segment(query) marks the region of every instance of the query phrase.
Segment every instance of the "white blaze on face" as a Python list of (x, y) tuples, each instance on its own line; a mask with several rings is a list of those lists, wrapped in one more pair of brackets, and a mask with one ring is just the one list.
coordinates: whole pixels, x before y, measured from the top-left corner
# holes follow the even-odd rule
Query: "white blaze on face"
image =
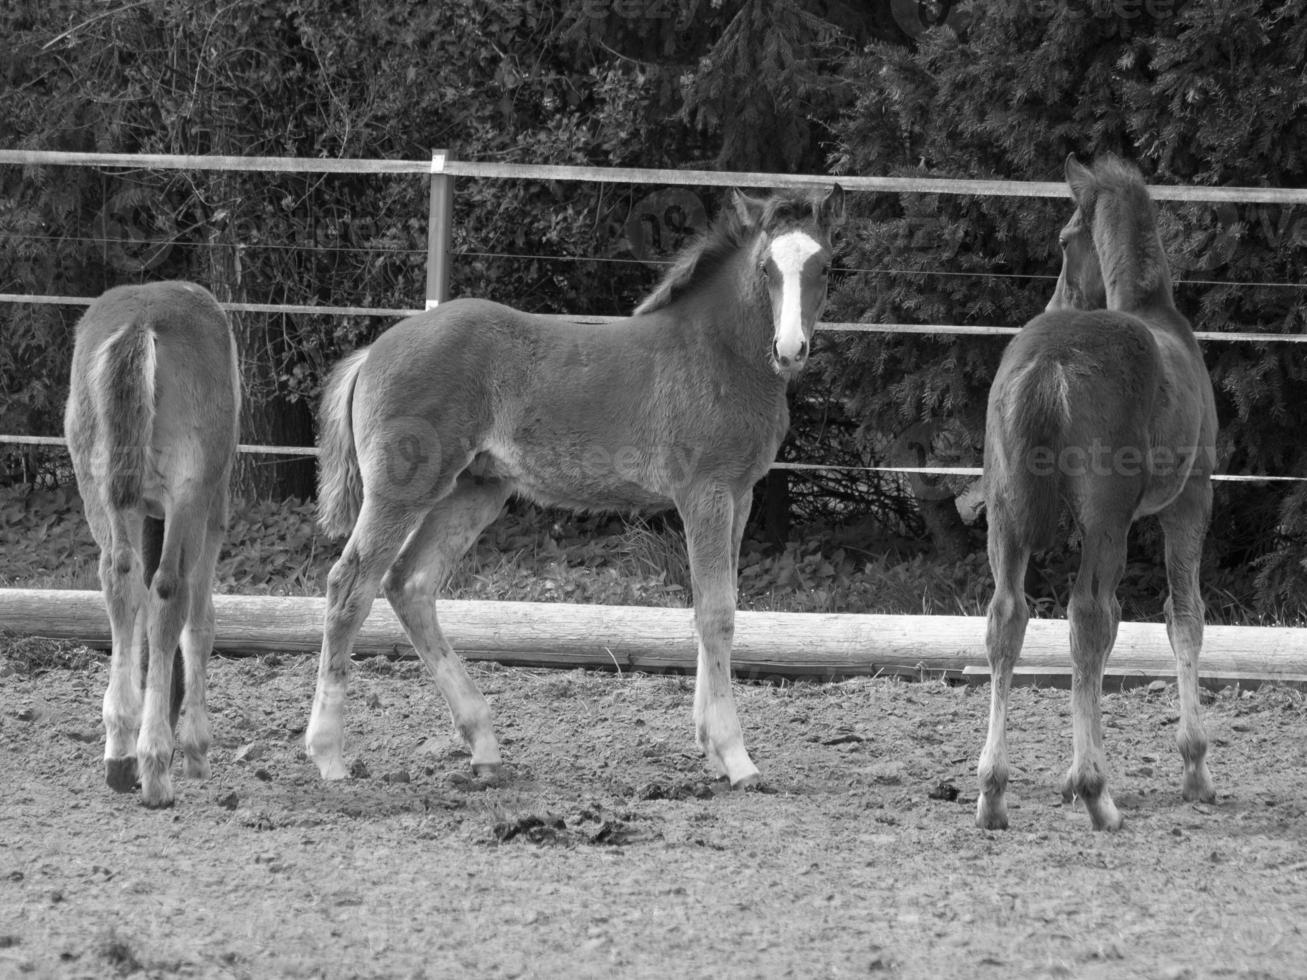
[(774, 239), (770, 251), (771, 260), (780, 276), (780, 303), (776, 318), (776, 353), (778, 357), (794, 359), (799, 356), (806, 342), (803, 319), (803, 294), (804, 272), (809, 260), (823, 251), (821, 244), (803, 231), (790, 231)]

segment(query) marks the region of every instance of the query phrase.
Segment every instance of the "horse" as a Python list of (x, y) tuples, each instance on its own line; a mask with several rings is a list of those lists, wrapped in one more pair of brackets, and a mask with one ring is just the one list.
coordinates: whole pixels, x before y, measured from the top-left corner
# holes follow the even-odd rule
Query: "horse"
[(758, 198), (738, 192), (702, 235), (681, 251), (656, 289), (625, 319), (605, 325), (525, 312), (482, 299), (456, 299), (394, 325), (369, 346), (347, 355), (329, 375), (319, 409), (319, 521), (326, 534), (349, 537), (327, 578), (325, 623), (316, 688), (305, 736), (306, 749), (325, 780), (345, 779), (343, 719), (352, 644), (380, 587), (449, 706), (455, 728), (470, 748), (473, 775), (497, 780), (503, 766), (488, 704), (439, 629), (435, 595), (468, 548), (514, 494), (547, 506), (636, 513), (675, 508), (685, 525), (698, 649), (694, 710), (695, 735), (711, 766), (737, 789), (756, 785), (761, 777), (746, 749), (731, 689), (730, 657), (737, 593), (738, 556), (755, 482), (769, 469), (788, 427), (787, 385), (807, 362), (813, 330), (826, 301), (832, 231), (844, 218), (844, 192), (836, 185), (824, 190), (790, 190)]
[(1068, 606), (1072, 663), (1073, 761), (1063, 786), (1064, 800), (1082, 799), (1096, 830), (1118, 830), (1123, 822), (1108, 790), (1100, 701), (1103, 671), (1121, 620), (1116, 590), (1125, 566), (1127, 533), (1134, 520), (1156, 514), (1164, 532), (1168, 597), (1165, 603), (1166, 631), (1175, 657), (1181, 717), (1176, 740), (1183, 764), (1183, 799), (1211, 803), (1216, 797), (1206, 763), (1207, 740), (1199, 709), (1198, 666), (1205, 617), (1198, 579), (1202, 549), (1210, 518), (1217, 423), (1212, 385), (1191, 325), (1174, 305), (1168, 264), (1156, 226), (1157, 212), (1136, 166), (1106, 155), (1087, 168), (1071, 156), (1064, 171), (1076, 210), (1058, 237), (1064, 259), (1055, 291), (1044, 312), (1027, 323), (1005, 350), (988, 399), (985, 454), (988, 555), (996, 586), (987, 614), (986, 646), (992, 681), (988, 735), (979, 762), (978, 827), (1003, 830), (1008, 824), (1004, 795), (1009, 774), (1005, 727), (1012, 670), (1021, 652), (1028, 616), (1022, 583), (1031, 552), (1052, 545), (1062, 515), (1067, 513), (1080, 533), (1080, 563)]
[(111, 626), (112, 648), (109, 683), (103, 701), (106, 782), (117, 792), (132, 792), (139, 782), (144, 805), (164, 808), (175, 800), (170, 771), (179, 714), (184, 713), (179, 735), (187, 777), (208, 778), (211, 734), (206, 702), (206, 671), (214, 640), (213, 575), (227, 520), (229, 478), (237, 443), (240, 386), (235, 342), (226, 316), (210, 292), (193, 283), (176, 281), (114, 287), (91, 303), (76, 329), (64, 429), (87, 519), (100, 550), (99, 575)]

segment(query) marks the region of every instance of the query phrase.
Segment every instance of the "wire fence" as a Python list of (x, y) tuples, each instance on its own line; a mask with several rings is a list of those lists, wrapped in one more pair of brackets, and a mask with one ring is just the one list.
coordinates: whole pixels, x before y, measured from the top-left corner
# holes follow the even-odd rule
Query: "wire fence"
[[(444, 297), (450, 259), (493, 257), (544, 260), (629, 262), (642, 261), (607, 257), (517, 255), (513, 253), (454, 251), (449, 248), (453, 180), (459, 177), (522, 180), (750, 188), (841, 185), (846, 191), (1040, 198), (1066, 198), (1064, 183), (943, 178), (806, 175), (548, 165), (454, 160), (437, 150), (428, 161), (120, 154), (0, 149), (0, 165), (88, 167), (129, 171), (176, 170), (385, 175), (421, 175), (431, 179), (431, 219), (428, 231), (427, 297), (423, 307), (400, 308), (317, 304), (222, 303), (228, 311), (304, 315), (403, 317), (429, 310)], [(1148, 189), (1155, 200), (1193, 203), (1307, 205), (1307, 189), (1254, 187), (1210, 187), (1155, 185)], [(846, 333), (892, 333), (926, 335), (1011, 336), (1021, 328), (1007, 325), (821, 322), (818, 330)], [(948, 466), (874, 466), (776, 461), (772, 469), (797, 471), (812, 470), (978, 477), (981, 468)], [(1240, 343), (1303, 343), (1307, 335), (1239, 331), (1197, 332), (1201, 342)], [(0, 293), (0, 303), (87, 306), (95, 297)], [(1013, 278), (1046, 278), (1010, 273), (875, 269), (847, 269), (843, 274), (974, 275)], [(240, 445), (240, 452), (287, 456), (316, 456), (316, 447)], [(64, 447), (62, 437), (0, 433), (0, 444)], [(1303, 477), (1231, 473), (1215, 479), (1238, 482), (1301, 482)], [(1305, 288), (1303, 283), (1276, 282), (1232, 283), (1190, 279), (1187, 284)], [(585, 316), (577, 319), (610, 323), (619, 317)], [(287, 245), (274, 247), (318, 249), (332, 246)]]

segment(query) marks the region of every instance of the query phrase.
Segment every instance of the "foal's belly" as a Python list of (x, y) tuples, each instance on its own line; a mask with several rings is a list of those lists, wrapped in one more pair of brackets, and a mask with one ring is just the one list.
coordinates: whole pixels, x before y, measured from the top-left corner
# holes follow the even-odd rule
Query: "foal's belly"
[(632, 447), (609, 448), (593, 446), (568, 448), (558, 447), (534, 450), (516, 446), (495, 447), (477, 457), (470, 469), (473, 475), (501, 479), (511, 483), (517, 493), (543, 505), (582, 510), (650, 512), (672, 507), (678, 468), (687, 480), (691, 470), (677, 466), (676, 454)]

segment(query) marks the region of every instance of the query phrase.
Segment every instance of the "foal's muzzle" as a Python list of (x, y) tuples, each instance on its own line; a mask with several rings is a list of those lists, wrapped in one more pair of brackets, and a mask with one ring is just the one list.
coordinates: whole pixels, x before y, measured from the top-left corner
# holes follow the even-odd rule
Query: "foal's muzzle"
[(792, 354), (782, 354), (777, 343), (773, 342), (772, 355), (773, 364), (778, 372), (788, 376), (796, 373), (804, 367), (809, 353), (809, 343), (805, 340), (800, 345), (797, 351)]

